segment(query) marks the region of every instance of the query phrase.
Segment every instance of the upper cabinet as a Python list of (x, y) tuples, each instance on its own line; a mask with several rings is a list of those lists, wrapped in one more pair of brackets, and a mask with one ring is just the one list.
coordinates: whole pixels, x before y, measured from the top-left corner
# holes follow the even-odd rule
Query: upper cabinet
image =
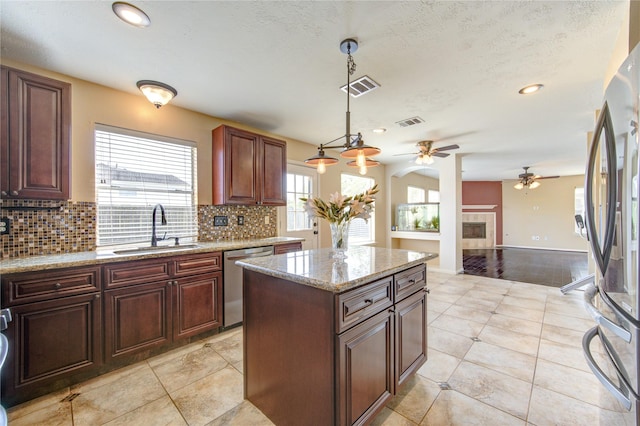
[(51, 200), (66, 200), (70, 198), (71, 91), (71, 84), (4, 66), (1, 69), (1, 116), (0, 189), (2, 198), (44, 199)]
[(266, 205), (277, 206), (286, 205), (286, 142), (224, 125), (213, 130), (212, 170), (213, 178), (213, 205), (227, 204), (248, 205)]

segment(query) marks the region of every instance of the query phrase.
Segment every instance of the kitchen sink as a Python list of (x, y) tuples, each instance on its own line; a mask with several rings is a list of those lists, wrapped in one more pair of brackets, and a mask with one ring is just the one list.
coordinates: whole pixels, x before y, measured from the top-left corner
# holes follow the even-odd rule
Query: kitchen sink
[(117, 255), (138, 254), (142, 254), (159, 252), (166, 251), (174, 251), (190, 249), (201, 247), (196, 244), (186, 244), (184, 245), (162, 246), (153, 247), (149, 246), (118, 250), (114, 250), (113, 253)]

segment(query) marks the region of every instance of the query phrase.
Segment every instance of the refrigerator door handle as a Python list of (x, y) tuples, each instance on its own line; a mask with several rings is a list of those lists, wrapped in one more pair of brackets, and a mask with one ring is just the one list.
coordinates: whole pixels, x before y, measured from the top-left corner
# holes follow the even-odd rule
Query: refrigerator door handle
[(587, 288), (584, 293), (584, 303), (587, 310), (597, 323), (606, 328), (629, 344), (632, 338), (631, 334), (629, 331), (613, 322), (603, 315), (596, 307), (593, 303), (593, 300), (598, 290), (595, 286), (592, 285)]
[(605, 387), (627, 410), (631, 410), (632, 403), (631, 399), (625, 394), (625, 390), (630, 395), (629, 389), (622, 377), (619, 376), (623, 386), (619, 387), (614, 384), (611, 380), (602, 370), (597, 364), (590, 351), (590, 343), (596, 335), (599, 335), (598, 326), (596, 326), (587, 331), (584, 336), (582, 342), (582, 346), (586, 361), (593, 373)]
[[(605, 102), (597, 122), (592, 141), (585, 174), (585, 213), (587, 236), (591, 246), (594, 258), (602, 275), (606, 272), (612, 249), (615, 233), (616, 197), (617, 181), (615, 135), (607, 101)], [(604, 129), (605, 143), (604, 149), (607, 156), (607, 191), (606, 196), (607, 200), (606, 221), (603, 244), (601, 246), (595, 226), (595, 211), (593, 203), (593, 180), (600, 137)]]

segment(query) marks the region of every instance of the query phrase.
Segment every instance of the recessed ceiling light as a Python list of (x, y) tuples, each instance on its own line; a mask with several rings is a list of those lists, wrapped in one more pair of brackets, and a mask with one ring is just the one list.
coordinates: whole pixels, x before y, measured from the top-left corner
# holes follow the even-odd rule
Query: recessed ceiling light
[(383, 128), (378, 128), (371, 130), (375, 133), (383, 133), (387, 131), (387, 129)]
[(520, 89), (518, 93), (523, 94), (531, 94), (536, 92), (540, 90), (544, 87), (542, 84), (533, 84), (524, 87)]
[(112, 9), (115, 14), (121, 19), (127, 23), (137, 27), (144, 28), (149, 26), (151, 22), (147, 14), (140, 9), (128, 3), (122, 2), (114, 2), (112, 5)]

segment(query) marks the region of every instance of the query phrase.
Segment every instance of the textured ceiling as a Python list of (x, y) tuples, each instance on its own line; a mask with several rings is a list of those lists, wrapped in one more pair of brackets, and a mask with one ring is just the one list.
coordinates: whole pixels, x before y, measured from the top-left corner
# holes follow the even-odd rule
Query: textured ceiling
[[(382, 87), (351, 102), (352, 132), (362, 132), (368, 144), (381, 147), (384, 153), (376, 158), (385, 163), (405, 162), (411, 168), (410, 157), (393, 155), (413, 151), (418, 140), (433, 139), (436, 147), (458, 143), (465, 180), (499, 180), (516, 178), (524, 166), (541, 175), (572, 175), (584, 173), (586, 133), (594, 127), (594, 111), (600, 106), (605, 72), (629, 5), (628, 1), (498, 1), (494, 2), (340, 1), (135, 1), (151, 17), (151, 27), (142, 30), (123, 23), (111, 11), (111, 1), (64, 1), (46, 2), (1, 0), (0, 4), (1, 52), (4, 57), (136, 94), (136, 81), (146, 78), (172, 84), (180, 93), (171, 104), (238, 122), (281, 135), (318, 145), (344, 134), (346, 95), (338, 88), (346, 83), (346, 56), (339, 51), (340, 40), (355, 37), (361, 46), (353, 55), (358, 68), (353, 77), (368, 75)], [(537, 94), (525, 96), (516, 93), (522, 86), (540, 82), (546, 87)], [(395, 122), (418, 115), (425, 123), (401, 129)], [(380, 135), (370, 132), (376, 126), (389, 129)], [(309, 157), (316, 152), (310, 145)]]

